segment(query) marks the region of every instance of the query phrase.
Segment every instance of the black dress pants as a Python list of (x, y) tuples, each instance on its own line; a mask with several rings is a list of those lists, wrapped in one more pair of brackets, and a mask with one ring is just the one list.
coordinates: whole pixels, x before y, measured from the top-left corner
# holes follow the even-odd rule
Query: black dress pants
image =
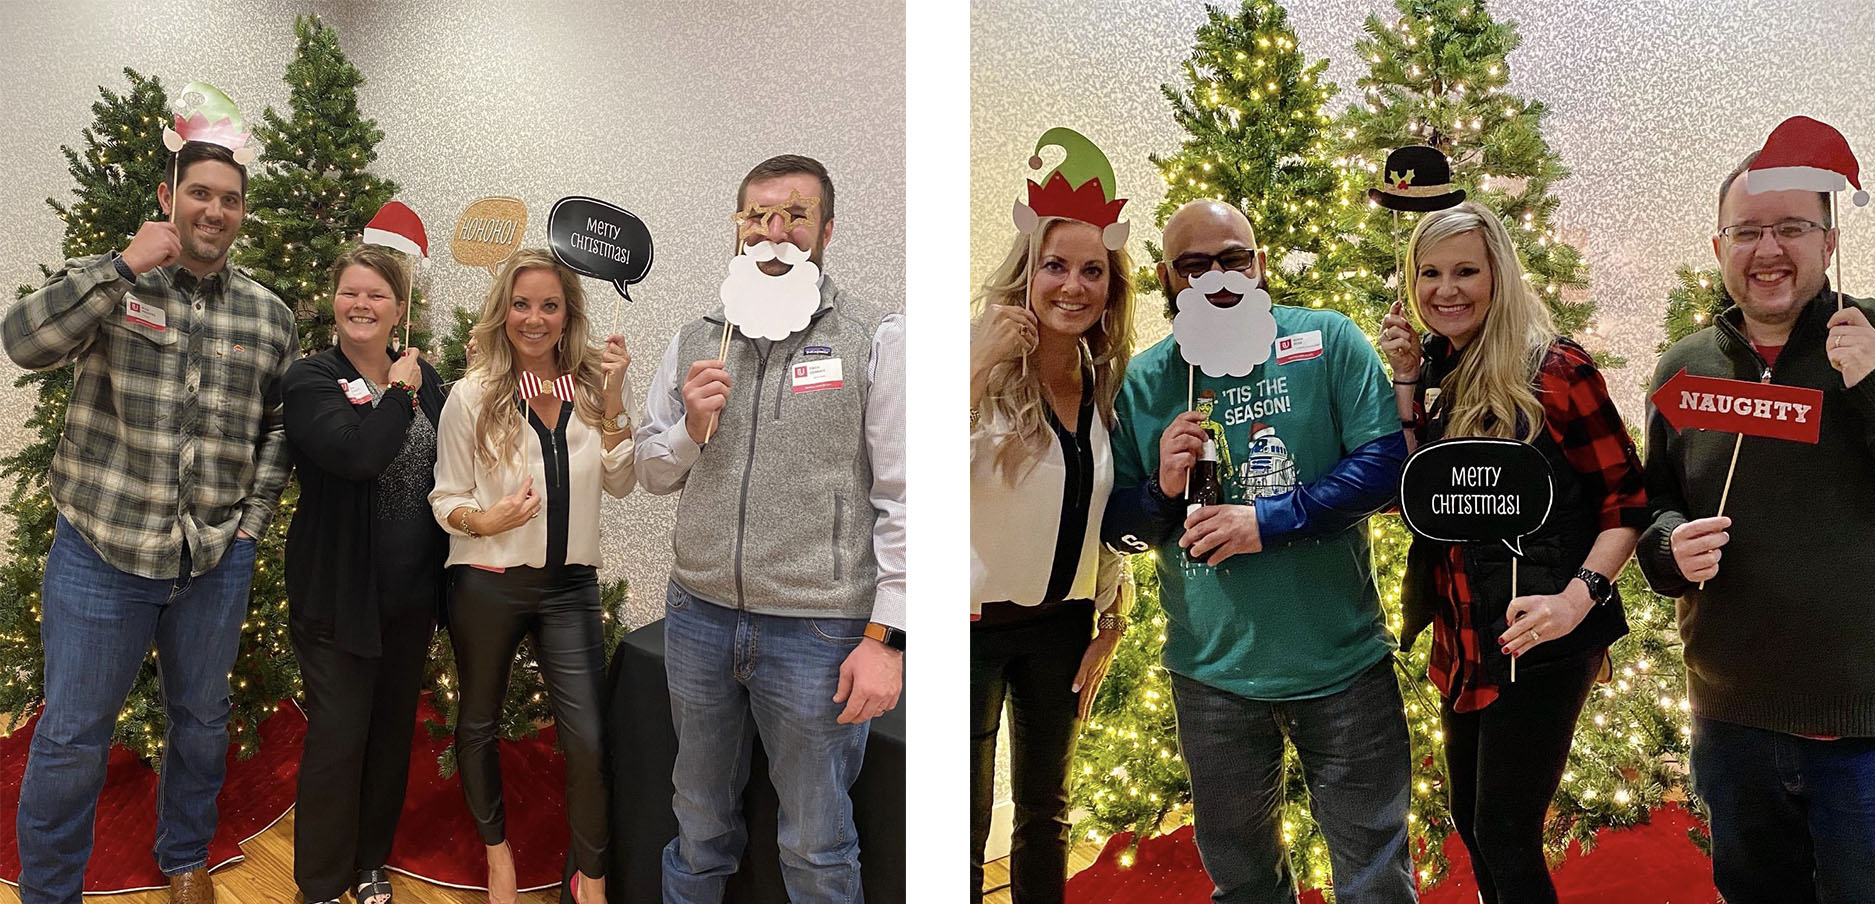
[(972, 789), (971, 794), (971, 901), (981, 901), (983, 880), (983, 852), (991, 824), (996, 742), (1004, 706), (1008, 707), (1010, 724), (1011, 788), (1015, 811), (1010, 857), (1012, 901), (1016, 904), (1058, 904), (1063, 900), (1069, 845), (1069, 770), (1079, 729), (1078, 699), (1071, 686), (1091, 640), (1093, 616), (1092, 604), (1080, 600), (1025, 615), (1012, 624), (974, 625), (971, 632)]
[(404, 802), (416, 709), (434, 628), (433, 591), (416, 604), (385, 614), (380, 620), (381, 657), (360, 657), (314, 638), (290, 622), (290, 636), (302, 676), (308, 726), (299, 773), (294, 832), (294, 879), (306, 901), (329, 901), (351, 887), (357, 871), (384, 867)]
[(609, 800), (603, 768), (604, 659), (600, 595), (595, 568), (581, 564), (545, 568), (511, 567), (500, 573), (459, 565), (448, 618), (460, 686), (456, 747), (462, 787), (484, 844), (495, 845), (505, 840), (505, 815), (496, 732), (515, 653), (523, 636), (530, 638), (554, 715), (559, 742), (566, 760), (566, 807), (571, 831), (568, 858), (582, 874), (598, 879), (605, 872)]
[(1502, 685), (1498, 699), (1479, 711), (1455, 713), (1449, 699), (1442, 702), (1451, 814), (1457, 830), (1469, 852), (1484, 904), (1555, 904), (1557, 897), (1544, 856), (1542, 835), (1546, 814), (1565, 768), (1577, 721), (1603, 659), (1600, 653), (1519, 670), (1517, 682)]

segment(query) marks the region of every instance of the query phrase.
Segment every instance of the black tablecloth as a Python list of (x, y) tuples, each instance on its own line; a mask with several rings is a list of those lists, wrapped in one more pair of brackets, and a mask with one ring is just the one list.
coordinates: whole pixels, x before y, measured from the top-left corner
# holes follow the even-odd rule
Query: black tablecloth
[[(623, 904), (661, 901), (661, 850), (676, 834), (670, 775), (676, 752), (664, 663), (664, 622), (660, 620), (625, 635), (610, 663), (611, 698), (607, 736), (613, 793), (611, 858), (607, 876), (608, 899)], [(906, 827), (905, 786), (905, 704), (873, 721), (863, 767), (851, 792), (860, 844), (864, 892), (868, 903), (883, 904), (905, 900)], [(778, 799), (768, 777), (767, 760), (757, 740), (744, 799), (749, 841), (741, 866), (729, 883), (724, 904), (782, 904), (786, 901), (776, 840)]]

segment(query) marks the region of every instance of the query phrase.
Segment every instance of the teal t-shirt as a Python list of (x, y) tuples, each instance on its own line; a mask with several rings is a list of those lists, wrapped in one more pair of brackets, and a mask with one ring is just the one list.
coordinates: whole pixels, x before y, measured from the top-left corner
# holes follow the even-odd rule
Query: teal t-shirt
[[(1233, 557), (1217, 567), (1187, 562), (1176, 529), (1157, 550), (1163, 609), (1168, 617), (1163, 662), (1170, 671), (1244, 697), (1262, 700), (1304, 699), (1337, 693), (1397, 646), (1383, 619), (1373, 579), (1369, 534), (1365, 523), (1330, 537), (1300, 540)], [(1205, 427), (1217, 439), (1225, 503), (1250, 504), (1256, 497), (1280, 494), (1325, 476), (1348, 451), (1401, 430), (1390, 382), (1373, 347), (1352, 321), (1338, 312), (1279, 305), (1272, 307), (1279, 328), (1272, 356), (1247, 376), (1214, 378), (1194, 373), (1199, 410), (1210, 408)], [(1132, 359), (1116, 403), (1116, 427), (1112, 435), (1116, 487), (1135, 487), (1157, 472), (1161, 434), (1187, 406), (1188, 370), (1172, 335)]]

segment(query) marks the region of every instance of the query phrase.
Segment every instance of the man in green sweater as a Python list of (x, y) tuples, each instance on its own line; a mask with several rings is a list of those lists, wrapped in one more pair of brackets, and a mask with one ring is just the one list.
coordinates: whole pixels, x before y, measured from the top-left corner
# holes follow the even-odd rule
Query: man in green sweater
[[(1274, 335), (1261, 339), (1273, 353), (1238, 376), (1193, 373), (1177, 332), (1133, 357), (1115, 405), (1114, 484), (1102, 528), (1109, 545), (1130, 552), (1156, 551), (1166, 625), (1163, 661), (1172, 678), (1180, 751), (1190, 772), (1197, 844), (1218, 904), (1293, 904), (1297, 899), (1283, 825), (1285, 747), (1294, 744), (1310, 791), (1311, 809), (1326, 838), (1337, 899), (1345, 904), (1410, 904), (1416, 899), (1407, 824), (1411, 753), (1393, 661), (1395, 642), (1385, 623), (1373, 577), (1367, 518), (1394, 498), (1406, 449), (1388, 379), (1373, 346), (1350, 319), (1334, 311), (1274, 304)], [(1238, 209), (1220, 202), (1195, 200), (1165, 222), (1159, 279), (1179, 311), (1207, 304), (1227, 313), (1253, 305), (1268, 272), (1250, 223)], [(1231, 449), (1238, 467), (1221, 475), (1221, 500), (1189, 511), (1182, 498), (1195, 460), (1207, 441)], [(1218, 402), (1207, 416), (1190, 404), (1208, 394)], [(1232, 341), (1252, 342), (1247, 327), (1230, 332)]]
[(1672, 428), (1649, 403), (1645, 470), (1654, 519), (1636, 555), (1656, 591), (1677, 598), (1694, 720), (1692, 762), (1694, 786), (1711, 810), (1715, 884), (1729, 903), (1868, 900), (1875, 867), (1875, 585), (1875, 386), (1875, 337), (1869, 300), (1838, 297), (1825, 275), (1837, 242), (1828, 196), (1806, 188), (1751, 193), (1750, 180), (1770, 181), (1753, 153), (1722, 182), (1714, 248), (1732, 307), (1664, 353), (1654, 374), (1653, 391), (1678, 372), (1818, 389), (1824, 393), (1820, 443), (1744, 437), (1722, 517), (1717, 517), (1737, 437), (1731, 433)]

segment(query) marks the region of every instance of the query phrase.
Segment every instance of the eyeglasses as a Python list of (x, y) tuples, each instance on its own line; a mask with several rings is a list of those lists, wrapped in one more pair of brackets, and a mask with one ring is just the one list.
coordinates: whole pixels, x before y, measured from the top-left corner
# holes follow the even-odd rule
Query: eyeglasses
[(1736, 246), (1749, 246), (1757, 244), (1766, 233), (1770, 234), (1781, 244), (1794, 242), (1813, 232), (1828, 229), (1824, 225), (1804, 219), (1789, 219), (1767, 226), (1748, 224), (1733, 225), (1720, 230), (1719, 234)]
[(1232, 271), (1246, 271), (1254, 264), (1256, 251), (1251, 248), (1232, 248), (1215, 255), (1192, 253), (1181, 255), (1172, 262), (1173, 270), (1188, 279), (1195, 278), (1212, 269), (1214, 263), (1223, 270)]

